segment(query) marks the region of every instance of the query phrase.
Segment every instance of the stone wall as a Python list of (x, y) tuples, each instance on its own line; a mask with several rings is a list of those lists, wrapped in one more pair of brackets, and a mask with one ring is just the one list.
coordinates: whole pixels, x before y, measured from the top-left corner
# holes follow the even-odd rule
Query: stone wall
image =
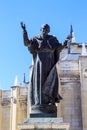
[[(69, 130), (82, 130), (82, 116), (81, 112), (82, 114), (81, 107), (81, 88), (80, 79), (79, 66), (79, 62), (78, 60), (79, 56), (70, 54), (70, 55), (67, 56), (66, 59), (62, 60), (60, 63), (60, 71), (59, 75), (60, 81), (60, 91), (63, 98), (63, 99), (59, 105), (58, 106), (59, 110), (60, 108), (58, 115), (62, 117), (63, 117), (64, 121), (64, 122), (69, 123), (70, 123), (70, 127), (71, 129)], [(71, 59), (73, 60), (70, 60)]]
[(10, 130), (10, 115), (11, 103), (10, 94), (11, 94), (9, 90), (5, 91), (5, 90), (0, 92), (2, 93), (1, 96), (1, 104), (0, 102), (1, 108), (1, 123), (2, 121), (1, 126), (1, 130), (5, 130), (6, 129)]
[(28, 117), (27, 116), (27, 94), (28, 90), (27, 92), (27, 87), (13, 86), (11, 90), (0, 90), (0, 130), (18, 130), (17, 124), (19, 123), (23, 123), (24, 122), (24, 118)]

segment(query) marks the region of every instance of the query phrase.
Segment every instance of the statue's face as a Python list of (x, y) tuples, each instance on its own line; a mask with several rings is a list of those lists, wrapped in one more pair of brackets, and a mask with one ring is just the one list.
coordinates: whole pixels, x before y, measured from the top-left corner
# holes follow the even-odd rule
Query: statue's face
[(45, 24), (47, 25), (42, 25), (42, 26), (41, 30), (43, 35), (47, 35), (50, 31), (50, 29), (49, 25)]
[(49, 33), (48, 28), (42, 28), (42, 33), (47, 35)]

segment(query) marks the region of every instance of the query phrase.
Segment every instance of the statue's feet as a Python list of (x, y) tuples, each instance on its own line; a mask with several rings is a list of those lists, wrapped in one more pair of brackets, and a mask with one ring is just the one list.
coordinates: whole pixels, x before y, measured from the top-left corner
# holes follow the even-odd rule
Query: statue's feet
[(55, 104), (54, 100), (50, 100), (48, 104), (48, 105), (52, 106), (50, 105), (55, 105)]
[(54, 105), (55, 105), (55, 103), (50, 103), (47, 105), (51, 105), (49, 106)]

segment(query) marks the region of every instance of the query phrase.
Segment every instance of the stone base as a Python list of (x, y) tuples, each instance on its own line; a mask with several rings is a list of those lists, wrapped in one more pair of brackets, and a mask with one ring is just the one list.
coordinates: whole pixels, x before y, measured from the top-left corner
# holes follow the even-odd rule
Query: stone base
[(27, 120), (26, 118), (24, 124), (18, 124), (18, 126), (19, 130), (70, 130), (70, 127), (68, 123), (63, 123), (63, 119), (61, 118), (28, 118)]
[(35, 118), (39, 117), (42, 118), (43, 117), (44, 118), (49, 117), (53, 118), (51, 117), (57, 117), (57, 107), (54, 105), (35, 105), (31, 107), (30, 118)]

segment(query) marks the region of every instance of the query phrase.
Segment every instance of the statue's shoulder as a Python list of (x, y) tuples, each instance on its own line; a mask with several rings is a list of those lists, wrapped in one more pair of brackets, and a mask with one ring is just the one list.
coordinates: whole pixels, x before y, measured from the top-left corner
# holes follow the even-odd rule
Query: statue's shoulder
[(52, 39), (57, 39), (55, 35), (49, 35), (49, 38)]
[(55, 35), (49, 35), (49, 41), (51, 41), (53, 45), (58, 45), (59, 43), (59, 41)]
[(34, 39), (41, 39), (41, 35), (37, 34), (39, 35), (34, 36)]
[(56, 38), (56, 36), (54, 35), (48, 35), (50, 39), (51, 38)]

